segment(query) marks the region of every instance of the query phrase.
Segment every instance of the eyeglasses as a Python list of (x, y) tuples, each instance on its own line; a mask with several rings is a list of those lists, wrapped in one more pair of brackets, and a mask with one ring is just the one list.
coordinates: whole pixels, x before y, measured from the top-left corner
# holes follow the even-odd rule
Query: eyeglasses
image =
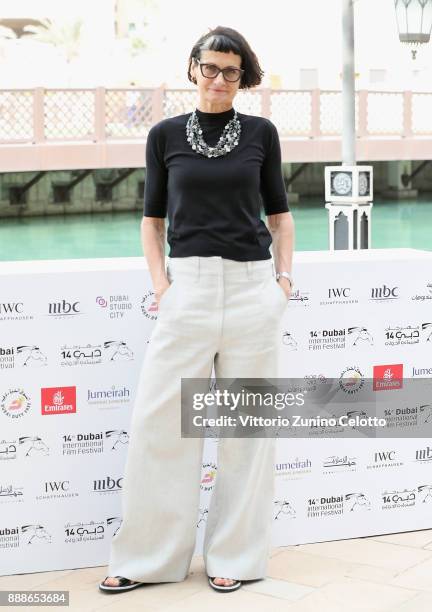
[(245, 71), (242, 69), (232, 67), (228, 67), (221, 69), (214, 64), (208, 63), (202, 63), (198, 58), (194, 58), (200, 67), (201, 73), (204, 77), (212, 79), (217, 77), (221, 71), (225, 80), (231, 82), (235, 82), (239, 80)]

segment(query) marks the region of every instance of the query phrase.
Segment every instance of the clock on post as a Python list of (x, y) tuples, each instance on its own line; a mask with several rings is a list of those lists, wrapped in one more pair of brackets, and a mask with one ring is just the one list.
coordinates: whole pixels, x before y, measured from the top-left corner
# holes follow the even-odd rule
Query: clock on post
[(364, 249), (370, 247), (370, 226), (373, 195), (373, 166), (342, 165), (340, 166), (326, 166), (325, 171), (325, 193), (326, 207), (329, 212), (329, 250), (346, 249)]

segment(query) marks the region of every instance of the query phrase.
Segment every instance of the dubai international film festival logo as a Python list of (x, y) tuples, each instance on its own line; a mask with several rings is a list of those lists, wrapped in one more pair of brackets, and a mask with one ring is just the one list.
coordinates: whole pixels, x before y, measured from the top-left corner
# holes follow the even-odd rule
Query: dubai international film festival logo
[(4, 414), (11, 418), (19, 418), (28, 412), (31, 406), (31, 401), (29, 397), (22, 388), (8, 390), (1, 398), (1, 407)]
[(29, 368), (32, 367), (39, 367), (47, 365), (47, 358), (37, 345), (6, 346), (0, 346), (0, 370), (7, 369), (14, 369), (16, 366)]
[(374, 341), (372, 336), (368, 329), (362, 326), (358, 326), (354, 327), (348, 327), (348, 335), (351, 335), (352, 339), (352, 346), (363, 345), (372, 346), (374, 345)]
[(347, 368), (341, 373), (339, 381), (340, 388), (346, 393), (353, 394), (359, 391), (363, 387), (364, 383), (364, 377), (362, 373), (358, 367), (355, 366)]
[(279, 521), (285, 519), (296, 519), (296, 511), (290, 501), (286, 499), (278, 499), (274, 501), (274, 510), (273, 517), (275, 521), (277, 520)]
[(296, 340), (292, 335), (290, 331), (286, 330), (285, 330), (282, 335), (282, 343), (286, 346), (289, 351), (293, 351), (298, 350), (298, 344)]

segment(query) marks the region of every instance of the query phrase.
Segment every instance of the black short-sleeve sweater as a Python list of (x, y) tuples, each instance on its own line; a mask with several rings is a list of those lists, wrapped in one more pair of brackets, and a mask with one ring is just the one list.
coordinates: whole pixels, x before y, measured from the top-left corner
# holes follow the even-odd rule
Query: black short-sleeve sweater
[[(144, 216), (168, 218), (167, 241), (170, 247), (169, 257), (202, 256), (215, 256), (241, 261), (269, 259), (272, 238), (260, 215), (262, 206), (266, 215), (281, 213), (289, 210), (282, 174), (280, 141), (276, 127), (269, 119), (237, 112), (241, 125), (239, 144), (225, 156), (209, 158), (193, 150), (186, 137), (186, 124), (191, 113), (184, 114), (164, 119), (153, 125), (148, 134), (146, 148), (146, 173), (144, 193)], [(226, 124), (234, 115), (233, 106), (230, 110), (216, 113), (205, 112), (195, 109), (206, 143), (210, 146), (216, 146)]]

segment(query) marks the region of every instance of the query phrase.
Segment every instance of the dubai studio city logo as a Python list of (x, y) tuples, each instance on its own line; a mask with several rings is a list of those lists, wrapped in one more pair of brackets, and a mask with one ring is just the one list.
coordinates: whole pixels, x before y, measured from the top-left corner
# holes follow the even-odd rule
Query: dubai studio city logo
[(108, 306), (108, 302), (105, 297), (101, 296), (97, 296), (95, 302), (96, 300), (96, 305), (97, 303), (100, 308), (107, 308)]
[(359, 391), (364, 385), (364, 376), (360, 370), (356, 365), (351, 367), (347, 367), (341, 374), (339, 380), (339, 385), (341, 389), (345, 392), (349, 394), (353, 394)]
[(29, 412), (31, 405), (31, 401), (29, 397), (22, 388), (14, 388), (16, 389), (11, 389), (4, 393), (1, 399), (1, 409), (5, 415), (11, 418), (18, 418)]
[(132, 310), (133, 306), (128, 295), (122, 294), (117, 295), (109, 295), (107, 299), (103, 296), (97, 296), (95, 301), (98, 306), (106, 312), (107, 316), (112, 319), (121, 319), (128, 313)]

